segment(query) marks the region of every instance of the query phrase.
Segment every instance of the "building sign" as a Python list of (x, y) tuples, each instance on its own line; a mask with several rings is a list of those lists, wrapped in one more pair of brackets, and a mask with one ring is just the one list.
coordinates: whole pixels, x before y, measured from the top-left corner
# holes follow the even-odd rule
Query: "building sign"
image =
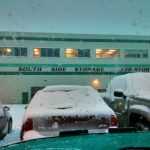
[(42, 71), (42, 67), (32, 66), (22, 66), (24, 67), (20, 66), (22, 67), (18, 67), (18, 71), (21, 72), (31, 72), (29, 71), (33, 72), (37, 72)]
[(54, 67), (46, 67), (30, 66), (22, 66), (24, 67), (20, 66), (22, 67), (18, 67), (18, 71), (21, 72), (104, 72), (104, 68), (102, 67), (60, 67), (62, 66)]
[(74, 72), (83, 73), (81, 72), (86, 73), (108, 73), (106, 74), (113, 73), (121, 73), (138, 72), (150, 72), (150, 67), (141, 67), (143, 66), (135, 67), (129, 67), (127, 66), (121, 67), (115, 66), (117, 67), (112, 66), (114, 67), (94, 67), (90, 66), (84, 67), (86, 66), (72, 67), (66, 67), (62, 66), (52, 67), (47, 67), (31, 66), (24, 66), (22, 67), (18, 67), (18, 71), (21, 72)]
[(90, 74), (108, 74), (106, 75), (113, 74), (120, 74), (134, 72), (150, 72), (150, 66), (149, 64), (141, 65), (137, 65), (133, 64), (133, 65), (124, 64), (120, 65), (110, 64), (105, 65), (95, 64), (76, 64), (60, 65), (56, 64), (50, 65), (45, 65), (37, 64), (39, 65), (33, 64), (34, 65), (26, 64), (28, 65), (23, 64), (19, 65), (19, 64), (14, 65), (14, 64), (12, 65), (8, 65), (4, 66), (0, 65), (0, 74), (35, 74), (36, 76), (36, 72), (38, 74), (51, 74), (58, 73), (63, 74), (61, 73), (68, 74)]

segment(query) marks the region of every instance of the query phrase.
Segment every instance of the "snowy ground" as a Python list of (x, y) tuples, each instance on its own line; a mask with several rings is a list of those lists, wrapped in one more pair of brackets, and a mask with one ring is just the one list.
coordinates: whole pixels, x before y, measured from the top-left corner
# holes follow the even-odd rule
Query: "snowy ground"
[(17, 142), (19, 141), (20, 131), (21, 126), (22, 122), (22, 119), (24, 114), (25, 108), (24, 110), (25, 105), (8, 105), (10, 108), (10, 114), (12, 115), (13, 119), (13, 129), (11, 133), (7, 135), (4, 139), (0, 141), (0, 146), (6, 145), (12, 143)]

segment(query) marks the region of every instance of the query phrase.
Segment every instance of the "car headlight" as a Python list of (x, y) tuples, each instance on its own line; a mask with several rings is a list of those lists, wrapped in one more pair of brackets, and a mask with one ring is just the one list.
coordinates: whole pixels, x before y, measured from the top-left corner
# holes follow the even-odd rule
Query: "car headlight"
[(112, 103), (112, 107), (115, 112), (117, 112), (121, 113), (125, 111), (126, 109), (126, 101), (122, 99), (117, 99)]

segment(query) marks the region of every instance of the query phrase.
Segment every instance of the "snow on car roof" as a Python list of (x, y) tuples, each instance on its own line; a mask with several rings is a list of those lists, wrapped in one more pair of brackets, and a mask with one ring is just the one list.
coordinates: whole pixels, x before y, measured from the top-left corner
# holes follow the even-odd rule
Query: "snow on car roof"
[(85, 116), (83, 115), (100, 114), (98, 113), (105, 114), (112, 113), (112, 111), (105, 103), (100, 96), (98, 92), (91, 87), (89, 86), (71, 86), (61, 85), (59, 86), (49, 86), (37, 92), (33, 98), (27, 110), (27, 116), (33, 116), (46, 115), (53, 116), (62, 115), (69, 116), (76, 115)]
[(89, 89), (93, 90), (94, 89), (90, 86), (86, 86), (76, 85), (51, 85), (53, 86), (48, 86), (43, 89), (43, 91), (49, 91), (53, 90), (51, 91), (58, 90), (66, 90), (64, 89), (68, 90), (79, 89)]
[(112, 80), (115, 85), (120, 84), (120, 83), (121, 80), (125, 80), (127, 84), (126, 87), (127, 85), (127, 91), (124, 92), (130, 95), (136, 95), (142, 92), (143, 93), (145, 91), (150, 91), (150, 73), (138, 72), (135, 73), (130, 73), (123, 75), (121, 75), (116, 77)]
[(150, 79), (150, 73), (140, 72), (136, 72), (134, 73), (129, 73), (115, 77), (114, 79), (119, 78), (120, 79), (121, 77), (121, 79), (125, 78), (130, 80), (131, 78), (135, 80), (137, 80), (140, 76), (142, 78), (146, 78)]
[(129, 73), (121, 76), (131, 77), (131, 76), (136, 78), (137, 77), (141, 77), (141, 76), (150, 78), (150, 73), (146, 72), (148, 73), (144, 72), (137, 72), (133, 73)]
[(136, 91), (138, 92), (136, 92), (138, 95), (140, 91), (141, 94), (141, 91), (144, 92), (148, 91), (149, 93), (150, 89), (150, 73), (144, 73), (140, 72), (138, 73), (134, 73), (128, 74), (126, 75), (130, 82), (130, 85), (132, 93), (134, 93)]

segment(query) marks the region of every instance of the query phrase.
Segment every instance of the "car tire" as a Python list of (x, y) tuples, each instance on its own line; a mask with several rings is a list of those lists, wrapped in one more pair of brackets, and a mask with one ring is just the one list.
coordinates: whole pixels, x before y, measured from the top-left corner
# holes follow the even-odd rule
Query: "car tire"
[(2, 133), (1, 133), (0, 136), (0, 140), (1, 140), (7, 135)]
[(141, 122), (136, 122), (135, 124), (135, 128), (138, 130), (142, 131), (146, 131), (150, 130), (149, 126), (145, 123)]
[(12, 129), (12, 119), (10, 119), (8, 123), (8, 133), (11, 133)]

